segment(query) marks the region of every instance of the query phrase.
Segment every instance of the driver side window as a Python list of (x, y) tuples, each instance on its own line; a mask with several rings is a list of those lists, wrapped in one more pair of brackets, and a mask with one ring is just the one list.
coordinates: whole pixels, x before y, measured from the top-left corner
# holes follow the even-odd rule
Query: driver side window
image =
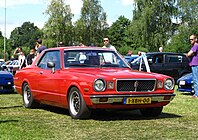
[(48, 51), (50, 52), (46, 52), (39, 62), (38, 65), (39, 68), (46, 69), (50, 69), (47, 67), (47, 63), (50, 62), (54, 62), (55, 64), (55, 69), (60, 69), (60, 55), (59, 51)]

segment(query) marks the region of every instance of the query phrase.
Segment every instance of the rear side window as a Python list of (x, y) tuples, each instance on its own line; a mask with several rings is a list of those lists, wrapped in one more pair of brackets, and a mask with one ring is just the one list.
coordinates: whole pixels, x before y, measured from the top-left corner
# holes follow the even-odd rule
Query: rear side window
[(181, 55), (167, 55), (166, 59), (167, 57), (166, 61), (167, 60), (168, 63), (179, 63), (183, 62), (183, 56)]

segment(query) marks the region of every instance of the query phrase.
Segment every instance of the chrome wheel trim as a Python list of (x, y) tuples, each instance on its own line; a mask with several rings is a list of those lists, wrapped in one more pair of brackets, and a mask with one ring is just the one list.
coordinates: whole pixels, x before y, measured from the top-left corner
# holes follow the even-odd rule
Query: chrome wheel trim
[(80, 97), (78, 92), (77, 91), (73, 91), (71, 94), (70, 99), (70, 110), (73, 115), (77, 115), (79, 113), (80, 109)]
[(24, 97), (24, 102), (26, 105), (30, 103), (31, 93), (30, 89), (28, 85), (27, 84), (24, 88), (23, 99)]

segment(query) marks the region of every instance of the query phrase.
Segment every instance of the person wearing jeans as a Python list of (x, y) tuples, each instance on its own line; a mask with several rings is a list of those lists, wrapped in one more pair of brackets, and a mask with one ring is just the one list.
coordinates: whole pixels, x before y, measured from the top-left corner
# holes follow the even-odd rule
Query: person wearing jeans
[(185, 55), (190, 58), (190, 62), (189, 65), (191, 66), (192, 70), (193, 80), (194, 88), (195, 94), (194, 92), (193, 98), (198, 98), (198, 46), (197, 39), (196, 35), (191, 35), (189, 40), (192, 46), (192, 47), (188, 53)]

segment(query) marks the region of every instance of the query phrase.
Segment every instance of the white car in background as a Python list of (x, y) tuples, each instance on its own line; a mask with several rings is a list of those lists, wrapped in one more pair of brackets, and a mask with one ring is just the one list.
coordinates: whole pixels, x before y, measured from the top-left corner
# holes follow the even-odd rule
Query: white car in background
[(9, 71), (14, 75), (16, 72), (16, 70), (19, 70), (20, 66), (19, 60), (14, 60), (11, 62), (7, 65), (6, 64), (7, 68), (8, 72)]

